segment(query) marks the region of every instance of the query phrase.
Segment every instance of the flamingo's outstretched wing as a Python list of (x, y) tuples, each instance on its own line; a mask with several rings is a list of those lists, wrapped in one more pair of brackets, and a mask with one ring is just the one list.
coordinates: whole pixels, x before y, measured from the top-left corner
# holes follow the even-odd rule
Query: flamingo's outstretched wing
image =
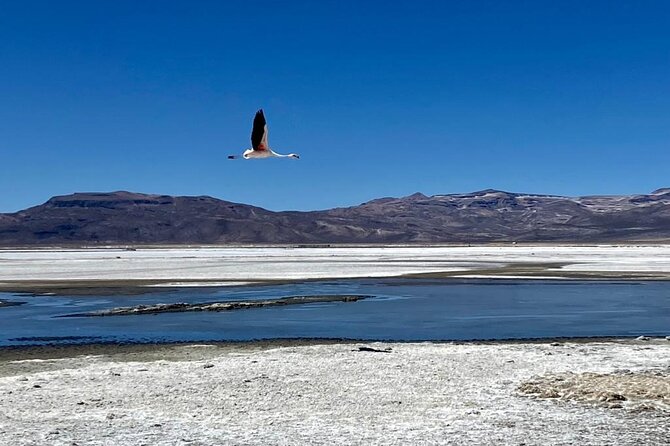
[(268, 149), (268, 130), (265, 117), (262, 109), (258, 109), (254, 118), (252, 131), (251, 138), (252, 146), (253, 150), (263, 151)]

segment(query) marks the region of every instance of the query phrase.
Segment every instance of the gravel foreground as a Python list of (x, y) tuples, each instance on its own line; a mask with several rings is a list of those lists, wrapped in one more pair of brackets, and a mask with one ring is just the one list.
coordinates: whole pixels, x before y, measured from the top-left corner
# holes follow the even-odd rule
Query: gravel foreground
[(90, 346), (12, 350), (0, 350), (0, 445), (268, 445), (320, 444), (401, 445), (413, 444), (542, 445), (670, 445), (670, 341), (665, 339), (640, 340), (480, 343), (334, 343), (277, 341), (267, 343), (146, 346)]

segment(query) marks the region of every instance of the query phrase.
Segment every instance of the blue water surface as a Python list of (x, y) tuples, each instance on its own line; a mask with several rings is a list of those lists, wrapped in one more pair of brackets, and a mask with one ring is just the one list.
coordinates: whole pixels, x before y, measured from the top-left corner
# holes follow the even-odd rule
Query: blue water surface
[[(52, 343), (215, 341), (231, 341), (285, 338), (330, 338), (407, 341), (430, 340), (471, 340), (607, 336), (670, 335), (670, 281), (616, 281), (468, 280), (367, 279), (297, 283), (280, 285), (186, 289), (131, 296), (36, 296), (0, 294), (0, 300), (23, 301), (25, 305), (0, 308), (0, 346)], [(353, 303), (325, 303), (253, 309), (225, 312), (193, 312), (127, 316), (61, 318), (67, 314), (143, 304), (179, 302), (205, 302), (231, 300), (248, 300), (318, 294), (360, 294), (374, 297)]]

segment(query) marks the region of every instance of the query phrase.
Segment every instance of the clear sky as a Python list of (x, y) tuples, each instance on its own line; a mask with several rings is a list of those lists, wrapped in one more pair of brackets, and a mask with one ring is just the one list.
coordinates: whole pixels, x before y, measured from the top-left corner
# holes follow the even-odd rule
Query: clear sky
[[(0, 212), (10, 212), (44, 202), (51, 196), (76, 192), (125, 190), (174, 195), (208, 195), (276, 210), (303, 210), (355, 205), (376, 197), (467, 192), (486, 188), (567, 195), (644, 193), (670, 185), (670, 1), (320, 1), (29, 1), (6, 1), (0, 4)], [(228, 161), (226, 156), (247, 149), (254, 111), (264, 108), (270, 129), (270, 144), (277, 152), (299, 152), (301, 160)]]

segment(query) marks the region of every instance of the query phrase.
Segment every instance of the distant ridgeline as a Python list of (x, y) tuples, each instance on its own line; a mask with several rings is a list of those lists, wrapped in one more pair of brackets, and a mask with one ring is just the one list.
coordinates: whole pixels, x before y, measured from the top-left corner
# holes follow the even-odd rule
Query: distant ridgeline
[(670, 187), (645, 195), (568, 197), (512, 193), (490, 190), (461, 194), (426, 196), (418, 193), (407, 197), (377, 199), (353, 207), (307, 212), (274, 212), (253, 206), (225, 201), (206, 196), (199, 197), (152, 195), (127, 192), (83, 193), (55, 197), (43, 204), (16, 213), (0, 214), (0, 246), (45, 245), (170, 244), (246, 244), (417, 243), (554, 242), (578, 243), (597, 242), (670, 241)]

